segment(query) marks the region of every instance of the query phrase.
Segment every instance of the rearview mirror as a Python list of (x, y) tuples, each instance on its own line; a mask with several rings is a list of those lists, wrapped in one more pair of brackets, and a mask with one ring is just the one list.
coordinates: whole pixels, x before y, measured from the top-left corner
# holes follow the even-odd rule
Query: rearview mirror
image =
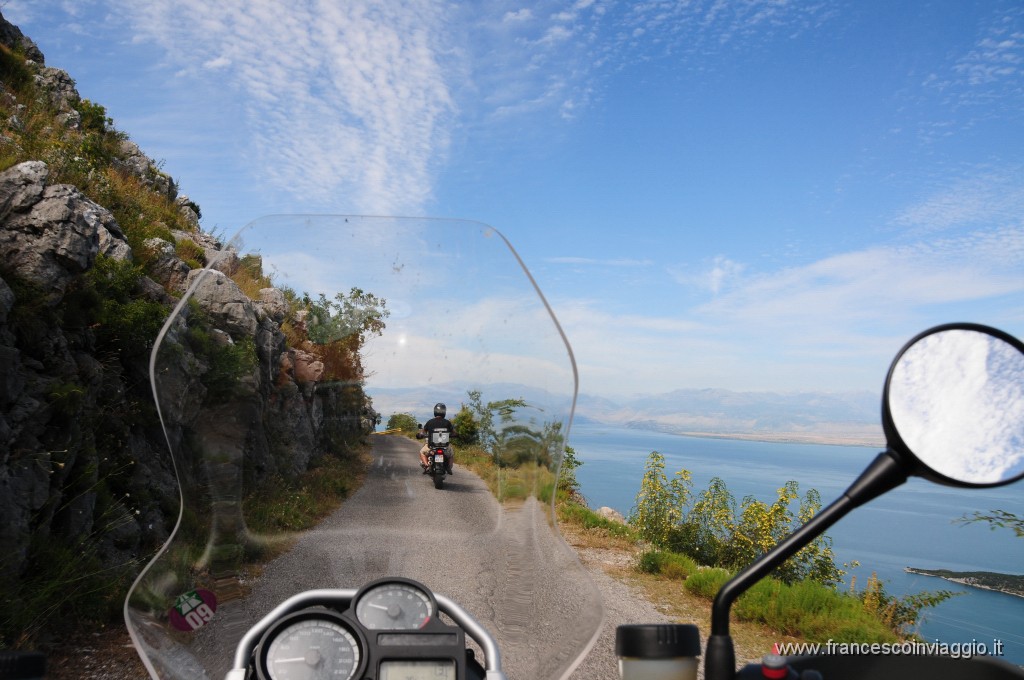
[(931, 329), (912, 339), (897, 356), (889, 370), (883, 401), (883, 424), (889, 448), (918, 465), (912, 473), (947, 485), (976, 487), (1008, 484), (1024, 477), (1024, 343), (996, 329), (972, 324), (951, 324)]

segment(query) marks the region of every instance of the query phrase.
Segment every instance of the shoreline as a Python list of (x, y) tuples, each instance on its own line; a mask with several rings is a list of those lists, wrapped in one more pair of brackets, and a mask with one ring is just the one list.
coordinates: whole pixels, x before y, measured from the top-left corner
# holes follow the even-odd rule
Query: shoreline
[(658, 430), (650, 430), (665, 434), (697, 438), (718, 439), (729, 439), (770, 443), (808, 444), (838, 446), (853, 446), (869, 448), (885, 448), (884, 440), (873, 437), (855, 435), (851, 436), (838, 436), (810, 433), (779, 433), (775, 434), (761, 433), (724, 433), (702, 432), (670, 432)]
[[(910, 567), (904, 567), (904, 572), (938, 578), (961, 585), (1020, 598), (1024, 598), (1024, 576), (999, 573), (995, 572), (954, 572), (947, 570), (932, 570)], [(1006, 579), (1020, 583), (1020, 590), (1012, 590), (996, 585), (987, 584), (983, 582), (979, 583), (977, 579), (994, 578), (1001, 580)]]

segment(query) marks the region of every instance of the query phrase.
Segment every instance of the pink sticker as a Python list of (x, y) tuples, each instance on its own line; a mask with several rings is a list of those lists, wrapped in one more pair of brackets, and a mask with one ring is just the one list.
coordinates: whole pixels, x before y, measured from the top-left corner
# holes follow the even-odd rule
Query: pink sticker
[(213, 592), (205, 589), (198, 589), (182, 594), (177, 598), (173, 607), (168, 610), (169, 620), (172, 626), (180, 631), (191, 632), (201, 627), (212, 619), (217, 607), (217, 599)]

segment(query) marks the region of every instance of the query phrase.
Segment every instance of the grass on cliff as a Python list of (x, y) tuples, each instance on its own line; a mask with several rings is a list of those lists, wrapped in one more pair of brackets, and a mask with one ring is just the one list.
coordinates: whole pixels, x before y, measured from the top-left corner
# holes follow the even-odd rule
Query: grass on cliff
[(0, 44), (0, 80), (14, 99), (0, 99), (0, 118), (8, 122), (3, 131), (6, 141), (0, 148), (0, 172), (25, 161), (40, 160), (46, 163), (50, 171), (49, 183), (74, 185), (90, 199), (111, 211), (123, 231), (139, 262), (145, 266), (149, 259), (143, 245), (147, 238), (158, 237), (173, 243), (172, 230), (191, 232), (195, 229), (181, 213), (170, 196), (178, 189), (172, 179), (157, 168), (150, 168), (143, 179), (118, 166), (126, 160), (122, 144), (129, 138), (126, 134), (115, 129), (103, 106), (85, 99), (70, 103), (80, 117), (79, 130), (70, 129), (58, 119), (59, 112), (34, 82), (34, 74), (25, 64), (25, 56)]

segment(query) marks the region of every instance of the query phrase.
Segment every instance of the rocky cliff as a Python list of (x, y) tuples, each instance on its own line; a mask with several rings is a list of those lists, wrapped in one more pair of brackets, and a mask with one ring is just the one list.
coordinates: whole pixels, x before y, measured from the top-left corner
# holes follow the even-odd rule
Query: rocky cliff
[[(236, 465), (253, 488), (270, 475), (286, 478), (301, 473), (322, 454), (345, 448), (368, 431), (374, 416), (359, 386), (326, 384), (314, 349), (290, 347), (281, 328), (292, 313), (282, 292), (266, 286), (251, 300), (233, 280), (242, 267), (238, 255), (199, 228), (199, 207), (178, 193), (177, 184), (123, 134), (111, 129), (103, 108), (81, 99), (69, 74), (47, 66), (38, 47), (0, 16), (0, 406), (0, 632), (6, 645), (44, 630), (56, 619), (89, 614), (73, 591), (96, 587), (105, 603), (116, 609), (126, 584), (146, 558), (166, 538), (178, 515), (177, 488), (166, 448), (190, 431), (223, 429), (212, 404), (244, 404), (245, 419), (234, 424), (236, 440), (243, 442)], [(161, 405), (167, 433), (160, 426), (149, 385), (148, 362), (155, 336), (178, 298), (206, 270), (189, 311), (176, 324), (182, 351), (167, 383), (179, 397)], [(274, 422), (275, 440), (247, 436), (253, 422)], [(220, 385), (228, 373), (232, 379), (229, 394)]]

